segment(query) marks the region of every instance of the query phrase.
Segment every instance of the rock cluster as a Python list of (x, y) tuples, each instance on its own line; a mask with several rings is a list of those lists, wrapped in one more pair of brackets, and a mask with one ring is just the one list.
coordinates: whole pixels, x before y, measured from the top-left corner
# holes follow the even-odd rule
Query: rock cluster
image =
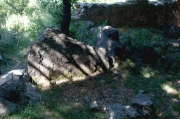
[(155, 112), (154, 108), (153, 103), (149, 97), (142, 92), (140, 91), (132, 100), (130, 105), (125, 106), (119, 103), (107, 103), (102, 106), (103, 107), (98, 106), (98, 102), (96, 101), (91, 102), (90, 105), (92, 111), (96, 110), (96, 111), (100, 110), (99, 111), (107, 112), (108, 114), (108, 119), (121, 119), (125, 118), (134, 119), (148, 119), (155, 118)]

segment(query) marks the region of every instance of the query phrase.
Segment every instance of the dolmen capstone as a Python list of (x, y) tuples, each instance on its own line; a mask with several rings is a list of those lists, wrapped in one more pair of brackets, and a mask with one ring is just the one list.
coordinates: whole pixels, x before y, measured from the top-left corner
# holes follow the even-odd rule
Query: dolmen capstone
[(43, 31), (39, 36), (37, 41), (33, 43), (29, 46), (27, 55), (28, 65), (28, 72), (31, 77), (37, 84), (42, 86), (44, 87), (48, 87), (53, 83), (58, 80), (65, 78), (67, 78), (71, 79), (72, 77), (88, 75), (93, 73), (100, 69), (102, 69), (102, 71), (108, 71), (111, 67), (112, 69), (114, 61), (113, 57), (113, 53), (115, 53), (111, 50), (114, 50), (116, 46), (114, 44), (118, 43), (119, 39), (119, 34), (118, 30), (110, 26), (105, 26), (99, 31), (95, 40), (96, 45), (94, 46), (86, 45), (79, 41), (75, 39), (68, 37), (59, 30), (60, 29), (54, 28), (48, 28)]

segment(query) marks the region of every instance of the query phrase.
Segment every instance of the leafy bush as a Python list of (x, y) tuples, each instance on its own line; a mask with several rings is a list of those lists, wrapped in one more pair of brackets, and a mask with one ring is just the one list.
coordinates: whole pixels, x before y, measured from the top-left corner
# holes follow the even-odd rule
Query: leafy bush
[(82, 42), (89, 45), (93, 45), (93, 40), (94, 36), (90, 35), (90, 33), (88, 29), (87, 28), (86, 24), (82, 21), (79, 21), (75, 22), (71, 22), (70, 27), (70, 36), (77, 39)]
[(70, 25), (70, 36), (77, 39), (82, 42), (88, 45), (95, 46), (94, 41), (94, 40), (96, 37), (100, 28), (106, 26), (107, 24), (107, 20), (103, 22), (101, 22), (103, 23), (98, 26), (100, 27), (96, 27), (99, 25), (95, 26), (93, 23), (93, 25), (90, 23), (85, 23), (89, 21), (75, 21), (74, 23), (73, 19)]
[(158, 34), (154, 33), (150, 30), (144, 29), (136, 29), (134, 30), (123, 34), (124, 39), (123, 40), (125, 43), (127, 47), (126, 46), (126, 51), (130, 52), (130, 56), (127, 57), (131, 57), (131, 59), (137, 63), (140, 62), (142, 63), (142, 61), (146, 63), (154, 64), (156, 67), (160, 67), (165, 69), (166, 70), (175, 70), (177, 71), (180, 65), (180, 52), (176, 46), (175, 48), (172, 44), (171, 46), (168, 41), (171, 39), (164, 38), (159, 32)]
[(158, 54), (162, 54), (163, 53), (159, 50), (163, 50), (166, 49), (167, 45), (168, 46), (167, 40), (161, 36), (159, 35), (154, 34), (149, 31), (145, 29), (136, 29), (138, 30), (134, 30), (132, 33), (132, 35), (128, 35), (131, 34), (131, 33), (126, 34), (125, 39), (123, 39), (124, 41), (127, 45), (128, 46), (132, 49), (141, 49), (147, 47), (152, 47), (156, 50)]
[(9, 2), (8, 0), (3, 0), (0, 5), (1, 9), (0, 14), (1, 18), (0, 19), (0, 37), (1, 35), (0, 42), (0, 54), (2, 55), (3, 59), (2, 64), (4, 67), (12, 62), (16, 63), (12, 60), (19, 61), (20, 61), (26, 53), (26, 50), (29, 43), (30, 42), (37, 39), (38, 34), (44, 29), (47, 27), (60, 27), (59, 23), (61, 22), (62, 6), (62, 1), (60, 0), (49, 1), (47, 0), (21, 0), (17, 1), (13, 0)]
[(55, 20), (56, 23), (60, 24), (61, 20), (62, 10), (63, 5), (62, 7), (62, 0), (56, 0), (52, 1), (46, 0), (38, 0), (39, 3), (41, 8), (43, 9), (41, 10), (43, 10), (47, 13), (51, 15)]

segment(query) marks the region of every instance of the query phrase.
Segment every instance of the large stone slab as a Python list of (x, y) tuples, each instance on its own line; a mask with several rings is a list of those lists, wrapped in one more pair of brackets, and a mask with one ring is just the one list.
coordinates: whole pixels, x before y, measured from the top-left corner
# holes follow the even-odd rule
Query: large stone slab
[(97, 52), (92, 46), (86, 45), (74, 39), (68, 37), (67, 38), (65, 34), (62, 34), (60, 30), (53, 28), (47, 28), (40, 36), (38, 41), (29, 46), (29, 50), (27, 60), (28, 58), (28, 72), (34, 81), (39, 85), (46, 87), (50, 86), (50, 81), (63, 79), (64, 78), (71, 78), (75, 76), (82, 76), (90, 74), (96, 71), (99, 66), (103, 65), (100, 60), (98, 54), (97, 56)]

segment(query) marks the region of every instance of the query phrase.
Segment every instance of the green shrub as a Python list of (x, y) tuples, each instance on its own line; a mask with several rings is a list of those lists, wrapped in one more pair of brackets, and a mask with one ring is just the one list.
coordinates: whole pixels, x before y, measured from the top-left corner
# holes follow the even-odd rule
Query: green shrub
[[(162, 49), (162, 50), (166, 48), (168, 44), (167, 43), (166, 39), (159, 35), (154, 34), (149, 31), (145, 29), (135, 29), (135, 30), (131, 32), (133, 33), (128, 33), (128, 36), (127, 34), (124, 40), (125, 43), (131, 48), (139, 49), (147, 47), (153, 47), (154, 49), (158, 48), (157, 49), (159, 48)], [(132, 35), (129, 35), (130, 34)]]
[(76, 39), (77, 39), (77, 40), (89, 45), (93, 45), (93, 37), (95, 36), (91, 36), (88, 30), (87, 31), (87, 26), (82, 22), (84, 21), (78, 21), (74, 23), (72, 22), (70, 26), (70, 36)]
[[(178, 48), (179, 47), (174, 47), (174, 46), (169, 44), (169, 40), (171, 40), (172, 39), (168, 39), (162, 36), (161, 33), (153, 33), (155, 32), (151, 29), (152, 30), (142, 29), (134, 29), (133, 31), (129, 31), (124, 34), (123, 35), (124, 39), (123, 40), (125, 43), (127, 47), (126, 46), (126, 50), (134, 54), (131, 55), (134, 55), (136, 64), (140, 64), (138, 62), (142, 61), (143, 59), (141, 58), (146, 58), (142, 55), (154, 55), (148, 58), (148, 59), (152, 59), (152, 63), (156, 64), (157, 67), (165, 68), (165, 69), (177, 71), (180, 65), (180, 52)], [(155, 60), (152, 58), (156, 57), (156, 59)]]
[[(98, 32), (98, 29), (100, 28), (96, 27), (96, 28), (94, 27), (92, 28), (95, 28), (94, 31), (96, 33), (93, 33), (93, 36), (89, 29), (87, 25), (86, 27), (86, 23), (83, 22), (85, 21), (75, 21), (74, 23), (73, 19), (70, 25), (70, 36), (88, 45), (94, 46), (95, 45), (93, 41), (96, 37)], [(106, 25), (108, 21), (107, 20), (103, 22), (101, 22), (103, 23), (98, 26), (102, 27), (106, 26)]]
[(21, 0), (17, 1), (13, 0), (10, 2), (13, 2), (13, 7), (7, 3), (7, 0), (3, 0), (0, 6), (2, 10), (0, 12), (0, 16), (4, 16), (0, 19), (1, 22), (0, 27), (0, 33), (1, 37), (0, 42), (0, 54), (2, 55), (3, 59), (2, 63), (2, 67), (5, 67), (12, 62), (16, 63), (18, 61), (25, 58), (22, 57), (26, 54), (26, 50), (28, 46), (29, 42), (36, 40), (39, 33), (44, 29), (47, 27), (60, 27), (59, 23), (61, 22), (62, 6), (62, 1), (60, 0), (51, 1), (45, 0), (31, 0), (33, 1), (25, 0)]

